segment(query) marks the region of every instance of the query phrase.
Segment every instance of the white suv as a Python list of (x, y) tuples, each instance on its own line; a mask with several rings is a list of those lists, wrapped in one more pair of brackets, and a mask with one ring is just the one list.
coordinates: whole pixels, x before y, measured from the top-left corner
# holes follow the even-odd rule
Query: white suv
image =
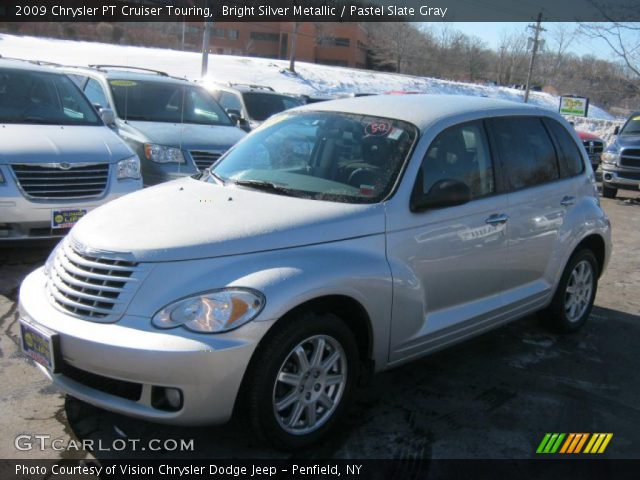
[(610, 256), (610, 223), (599, 203), (594, 176), (576, 133), (557, 113), (533, 107), (483, 98), (413, 95), (358, 98), (310, 105), (275, 116), (232, 148), (208, 172), (148, 189), (113, 202), (84, 217), (41, 268), (26, 277), (19, 294), (23, 346), (49, 378), (69, 394), (107, 409), (159, 422), (196, 425), (225, 422), (236, 408), (273, 446), (296, 449), (316, 440), (340, 422), (363, 372), (386, 370), (542, 309), (544, 319), (557, 330), (572, 331), (583, 325), (591, 311), (599, 278)]

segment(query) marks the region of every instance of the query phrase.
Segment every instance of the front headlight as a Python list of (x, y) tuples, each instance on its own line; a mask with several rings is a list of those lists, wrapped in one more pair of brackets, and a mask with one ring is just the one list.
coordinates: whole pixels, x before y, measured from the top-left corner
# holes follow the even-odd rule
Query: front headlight
[(162, 164), (169, 163), (177, 163), (181, 164), (186, 162), (181, 150), (176, 148), (152, 144), (144, 144), (145, 157), (149, 160)]
[(615, 152), (608, 151), (603, 153), (601, 157), (601, 161), (604, 163), (611, 164), (616, 164), (620, 158), (620, 154), (617, 152)]
[(154, 315), (152, 322), (158, 328), (171, 328), (182, 326), (190, 330), (203, 333), (220, 333), (235, 329), (254, 319), (260, 312), (265, 304), (264, 296), (258, 291), (241, 288), (227, 288), (201, 294), (177, 301), (165, 307)]
[(137, 155), (132, 156), (132, 157), (122, 160), (117, 163), (117, 178), (120, 179), (139, 179), (141, 175), (140, 165), (140, 161)]

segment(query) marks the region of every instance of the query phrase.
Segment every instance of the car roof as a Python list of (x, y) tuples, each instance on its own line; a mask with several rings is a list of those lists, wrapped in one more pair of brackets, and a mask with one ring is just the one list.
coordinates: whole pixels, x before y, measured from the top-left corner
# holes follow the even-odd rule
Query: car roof
[(377, 95), (335, 100), (310, 104), (296, 108), (294, 111), (332, 111), (397, 119), (411, 123), (423, 130), (438, 121), (453, 117), (470, 116), (479, 112), (485, 113), (491, 111), (497, 115), (518, 114), (541, 114), (553, 116), (553, 111), (530, 105), (504, 100), (484, 97), (457, 95), (412, 94), (414, 95)]
[(185, 79), (163, 75), (151, 72), (140, 72), (127, 70), (124, 66), (120, 69), (115, 67), (111, 68), (99, 68), (80, 66), (65, 66), (60, 69), (69, 74), (90, 74), (102, 76), (109, 80), (117, 80), (157, 81), (164, 83), (178, 83), (183, 84), (189, 81)]
[(39, 71), (43, 72), (61, 74), (57, 69), (53, 68), (53, 64), (45, 62), (41, 62), (36, 60), (27, 60), (8, 58), (0, 57), (0, 67), (32, 71)]

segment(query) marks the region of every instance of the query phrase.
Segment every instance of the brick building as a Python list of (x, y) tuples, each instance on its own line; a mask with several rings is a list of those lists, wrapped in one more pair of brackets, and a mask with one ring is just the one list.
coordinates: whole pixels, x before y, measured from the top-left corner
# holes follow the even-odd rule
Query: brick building
[[(366, 67), (368, 35), (363, 25), (356, 23), (300, 23), (298, 29), (296, 48), (296, 60), (315, 63), (360, 68)], [(212, 26), (210, 44), (210, 53), (261, 57), (288, 60), (292, 46), (292, 36), (295, 26), (294, 22), (264, 23), (218, 22)], [(197, 37), (201, 30), (201, 25), (189, 24), (190, 33)]]

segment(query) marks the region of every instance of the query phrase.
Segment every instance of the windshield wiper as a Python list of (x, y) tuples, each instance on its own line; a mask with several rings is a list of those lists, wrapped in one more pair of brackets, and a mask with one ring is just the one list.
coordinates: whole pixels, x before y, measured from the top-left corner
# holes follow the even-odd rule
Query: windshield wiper
[(272, 193), (295, 196), (293, 194), (293, 190), (285, 187), (283, 187), (271, 182), (258, 180), (233, 180), (235, 185), (243, 186)]

